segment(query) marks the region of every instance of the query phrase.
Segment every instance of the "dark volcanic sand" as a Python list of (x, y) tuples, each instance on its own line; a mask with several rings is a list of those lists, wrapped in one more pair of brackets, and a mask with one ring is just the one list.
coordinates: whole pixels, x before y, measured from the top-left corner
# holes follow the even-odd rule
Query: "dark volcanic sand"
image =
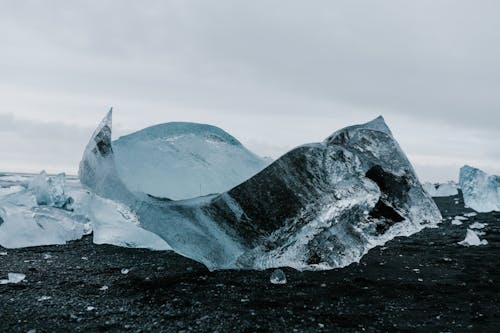
[[(272, 285), (269, 281), (271, 271), (229, 271), (209, 272), (201, 265), (172, 253), (93, 245), (90, 237), (62, 246), (52, 246), (0, 251), (9, 253), (0, 257), (0, 278), (5, 278), (8, 272), (25, 273), (27, 281), (18, 284), (0, 285), (0, 332), (26, 332), (34, 328), (39, 332), (178, 332), (182, 331), (257, 332), (331, 331), (362, 332), (404, 331), (409, 332), (500, 332), (500, 293), (500, 213), (478, 214), (460, 226), (452, 226), (448, 220), (437, 229), (427, 229), (412, 237), (393, 240), (384, 247), (373, 249), (361, 262), (343, 269), (321, 272), (302, 272), (286, 269), (288, 285)], [(489, 245), (469, 248), (456, 244), (464, 239), (467, 226), (476, 220), (490, 224), (484, 229)], [(437, 199), (445, 218), (467, 212), (461, 199), (459, 205), (454, 204), (453, 198)], [(131, 269), (128, 274), (121, 274), (121, 268)], [(43, 296), (50, 296), (48, 300), (38, 300)], [(44, 259), (44, 254), (50, 254), (52, 258)], [(109, 286), (108, 290), (99, 290), (103, 286)], [(89, 305), (96, 309), (87, 311)]]

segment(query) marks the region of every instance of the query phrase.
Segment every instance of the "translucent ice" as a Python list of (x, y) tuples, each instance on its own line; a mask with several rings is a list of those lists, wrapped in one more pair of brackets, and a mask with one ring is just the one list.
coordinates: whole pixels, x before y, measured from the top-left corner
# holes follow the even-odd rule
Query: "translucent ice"
[(270, 282), (273, 284), (286, 284), (287, 282), (286, 276), (284, 272), (280, 269), (277, 269), (273, 271), (270, 278)]
[(73, 200), (71, 197), (66, 196), (64, 188), (65, 188), (65, 174), (63, 173), (56, 176), (49, 177), (44, 170), (39, 175), (35, 176), (28, 184), (28, 188), (34, 195), (36, 199), (36, 203), (39, 205), (52, 206), (59, 208), (68, 208), (71, 204)]
[(468, 166), (463, 166), (460, 171), (460, 185), (463, 192), (464, 200), (466, 205), (478, 212), (483, 212), (500, 211), (500, 176), (489, 175), (479, 169)]
[(450, 182), (440, 184), (436, 184), (428, 183), (423, 184), (424, 189), (433, 197), (442, 197), (453, 196), (458, 195), (458, 186), (459, 185), (454, 182), (450, 181)]
[(360, 259), (370, 249), (398, 236), (408, 236), (426, 227), (435, 226), (442, 218), (436, 205), (420, 184), (411, 165), (381, 117), (363, 125), (352, 126), (338, 131), (321, 143), (304, 145), (289, 152), (253, 177), (225, 193), (178, 201), (172, 201), (143, 193), (129, 190), (117, 171), (111, 140), (111, 113), (98, 126), (84, 153), (79, 172), (82, 183), (98, 195), (124, 204), (134, 213), (142, 227), (159, 235), (178, 253), (203, 263), (210, 269), (236, 268), (245, 269), (262, 269), (286, 266), (302, 269), (328, 269), (345, 266)]
[(81, 238), (90, 228), (88, 221), (79, 217), (75, 217), (75, 213), (64, 209), (48, 205), (37, 205), (38, 200), (36, 196), (39, 192), (35, 193), (29, 189), (25, 189), (0, 198), (0, 207), (3, 223), (0, 224), (0, 245), (9, 248), (58, 244), (63, 244), (68, 241)]
[(238, 140), (219, 128), (203, 124), (174, 122), (153, 126), (120, 138), (112, 144), (118, 173), (125, 184), (131, 190), (144, 192), (152, 195), (176, 200), (196, 197), (209, 194), (224, 192), (241, 183), (263, 169), (269, 163), (245, 148)]
[(109, 244), (128, 247), (137, 247), (150, 248), (156, 250), (167, 250), (171, 248), (158, 236), (139, 227), (137, 219), (133, 213), (124, 205), (88, 192), (81, 185), (78, 179), (71, 177), (67, 178), (62, 174), (55, 176), (49, 176), (43, 172), (35, 176), (24, 175), (20, 176), (12, 175), (0, 177), (0, 181), (7, 189), (12, 188), (16, 189), (0, 197), (0, 245), (9, 248), (58, 244), (63, 244), (94, 232), (94, 242), (98, 244)]

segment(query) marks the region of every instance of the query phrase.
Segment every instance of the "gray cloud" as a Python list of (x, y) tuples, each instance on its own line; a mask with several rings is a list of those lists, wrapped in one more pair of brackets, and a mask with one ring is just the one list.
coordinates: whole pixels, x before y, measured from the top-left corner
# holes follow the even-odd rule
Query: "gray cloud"
[(10, 114), (0, 114), (0, 150), (1, 154), (0, 163), (0, 170), (5, 171), (34, 172), (38, 172), (42, 170), (47, 170), (51, 172), (60, 172), (64, 171), (74, 173), (78, 163), (82, 155), (83, 150), (93, 129), (80, 127), (56, 122), (39, 122), (19, 119)]
[[(235, 1), (223, 0), (215, 2), (199, 1), (7, 1), (0, 5), (1, 52), (0, 57), (0, 113), (11, 113), (40, 125), (40, 131), (48, 140), (56, 141), (55, 135), (45, 130), (47, 122), (62, 123), (69, 128), (92, 128), (111, 104), (117, 107), (118, 134), (158, 122), (185, 120), (213, 123), (239, 137), (258, 153), (276, 156), (299, 143), (319, 140), (341, 126), (367, 120), (379, 114), (384, 115), (424, 179), (455, 178), (461, 162), (475, 164), (494, 172), (500, 172), (499, 140), (500, 106), (500, 43), (499, 3), (495, 1), (356, 1)], [(60, 167), (76, 169), (77, 159), (61, 157)], [(1, 160), (12, 168), (31, 168), (29, 163)], [(66, 143), (81, 147), (84, 138), (67, 136)], [(36, 155), (41, 163), (48, 162), (43, 156)], [(30, 155), (30, 149), (21, 152)]]

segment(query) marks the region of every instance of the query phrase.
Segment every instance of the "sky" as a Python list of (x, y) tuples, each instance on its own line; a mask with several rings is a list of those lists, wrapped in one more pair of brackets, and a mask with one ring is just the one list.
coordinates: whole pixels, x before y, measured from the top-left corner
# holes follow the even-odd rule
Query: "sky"
[(296, 1), (180, 0), (144, 1), (112, 0), (59, 1), (0, 0), (0, 171), (35, 172), (39, 171), (76, 173), (83, 150), (93, 131), (110, 107), (114, 107), (114, 138), (151, 125), (172, 121), (188, 121), (213, 124), (229, 132), (255, 153), (275, 158), (298, 145), (321, 141), (340, 127), (366, 122), (382, 114), (423, 181), (456, 180), (460, 166), (469, 164), (500, 175), (500, 1), (425, 0), (413, 1), (334, 1), (330, 0)]

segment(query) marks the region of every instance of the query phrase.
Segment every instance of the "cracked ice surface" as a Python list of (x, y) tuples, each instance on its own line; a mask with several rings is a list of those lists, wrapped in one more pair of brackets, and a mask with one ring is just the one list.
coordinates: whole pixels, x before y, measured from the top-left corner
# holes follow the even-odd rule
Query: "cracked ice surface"
[(370, 249), (397, 236), (408, 236), (426, 227), (434, 227), (442, 218), (434, 202), (419, 182), (411, 165), (381, 117), (363, 125), (352, 126), (338, 131), (321, 143), (309, 144), (294, 149), (248, 180), (225, 193), (178, 201), (172, 201), (129, 190), (117, 172), (111, 141), (111, 113), (109, 113), (93, 135), (84, 153), (79, 172), (81, 182), (98, 195), (124, 204), (134, 213), (142, 227), (159, 235), (178, 253), (203, 263), (210, 269), (236, 268), (245, 269), (264, 269), (272, 267), (290, 266), (299, 269), (328, 269), (344, 266), (357, 261)]

